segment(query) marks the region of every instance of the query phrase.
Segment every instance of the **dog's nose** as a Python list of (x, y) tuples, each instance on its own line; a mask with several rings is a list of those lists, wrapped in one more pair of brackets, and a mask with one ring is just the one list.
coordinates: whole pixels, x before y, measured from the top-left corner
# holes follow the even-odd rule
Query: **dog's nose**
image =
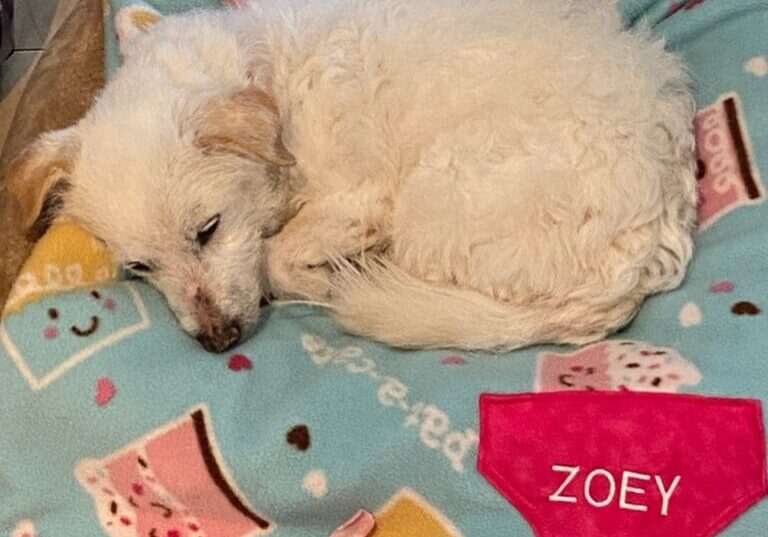
[(236, 345), (241, 340), (241, 329), (238, 321), (234, 321), (221, 325), (215, 325), (207, 332), (202, 332), (197, 335), (197, 339), (206, 351), (210, 352), (219, 353), (227, 351)]

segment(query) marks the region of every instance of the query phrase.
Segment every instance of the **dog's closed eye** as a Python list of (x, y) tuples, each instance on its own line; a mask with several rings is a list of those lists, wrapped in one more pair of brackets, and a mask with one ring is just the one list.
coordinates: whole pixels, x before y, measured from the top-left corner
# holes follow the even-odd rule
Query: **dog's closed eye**
[(152, 272), (152, 267), (147, 264), (143, 262), (138, 261), (134, 261), (125, 264), (124, 267), (128, 270), (139, 275), (148, 273)]
[(205, 246), (208, 243), (218, 227), (220, 219), (220, 215), (218, 214), (210, 218), (198, 231), (196, 236), (196, 240), (201, 247)]

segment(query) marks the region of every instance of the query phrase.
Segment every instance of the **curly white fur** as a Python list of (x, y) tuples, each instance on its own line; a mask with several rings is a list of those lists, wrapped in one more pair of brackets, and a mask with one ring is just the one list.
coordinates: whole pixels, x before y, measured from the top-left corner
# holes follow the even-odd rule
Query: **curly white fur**
[[(538, 342), (582, 342), (597, 339), (628, 322), (647, 295), (679, 286), (691, 257), (696, 198), (692, 126), (694, 108), (684, 66), (644, 29), (624, 31), (615, 9), (600, 1), (456, 0), (260, 0), (239, 11), (205, 11), (166, 18), (126, 48), (127, 62), (90, 112), (68, 135), (78, 140), (64, 209), (104, 239), (122, 260), (151, 259), (157, 269), (151, 278), (165, 293), (188, 332), (201, 331), (195, 293), (202, 288), (217, 314), (254, 327), (266, 285), (279, 296), (325, 301), (347, 329), (398, 346), (509, 349)], [(258, 132), (232, 136), (263, 140), (273, 100), (281, 130), (276, 143), (296, 160), (270, 167), (269, 147), (246, 147), (221, 154), (196, 145), (206, 105), (253, 88), (265, 91), (267, 107), (247, 117)], [(221, 226), (208, 252), (193, 247), (188, 239), (209, 214), (222, 214)], [(379, 259), (361, 271), (331, 260), (357, 257), (369, 250)], [(288, 220), (280, 233), (266, 241), (266, 230), (278, 220)]]

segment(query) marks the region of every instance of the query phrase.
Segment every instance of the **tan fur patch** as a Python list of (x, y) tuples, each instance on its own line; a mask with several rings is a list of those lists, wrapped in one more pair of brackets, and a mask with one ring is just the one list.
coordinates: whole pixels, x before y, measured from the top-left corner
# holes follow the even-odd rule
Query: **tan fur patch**
[(73, 165), (71, 161), (64, 159), (46, 160), (39, 149), (33, 146), (23, 152), (11, 165), (8, 177), (7, 187), (9, 192), (17, 202), (21, 211), (23, 226), (27, 229), (31, 228), (40, 214), (47, 194), (53, 186), (62, 176), (71, 173)]
[(209, 150), (216, 150), (233, 153), (248, 158), (260, 158), (277, 165), (284, 166), (294, 164), (296, 160), (285, 147), (281, 138), (282, 128), (277, 107), (272, 97), (264, 91), (257, 88), (249, 88), (229, 96), (211, 100), (201, 113), (200, 126), (194, 143), (197, 147)]
[(141, 10), (135, 10), (131, 15), (132, 24), (141, 31), (146, 31), (161, 18), (158, 14), (149, 11)]

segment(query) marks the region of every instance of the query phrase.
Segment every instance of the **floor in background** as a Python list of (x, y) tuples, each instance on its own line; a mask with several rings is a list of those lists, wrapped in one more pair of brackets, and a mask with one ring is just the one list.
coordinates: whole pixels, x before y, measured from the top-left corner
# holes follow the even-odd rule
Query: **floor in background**
[(14, 51), (8, 59), (0, 65), (0, 100), (6, 96), (34, 62), (42, 49), (57, 5), (58, 0), (15, 0), (14, 7)]

